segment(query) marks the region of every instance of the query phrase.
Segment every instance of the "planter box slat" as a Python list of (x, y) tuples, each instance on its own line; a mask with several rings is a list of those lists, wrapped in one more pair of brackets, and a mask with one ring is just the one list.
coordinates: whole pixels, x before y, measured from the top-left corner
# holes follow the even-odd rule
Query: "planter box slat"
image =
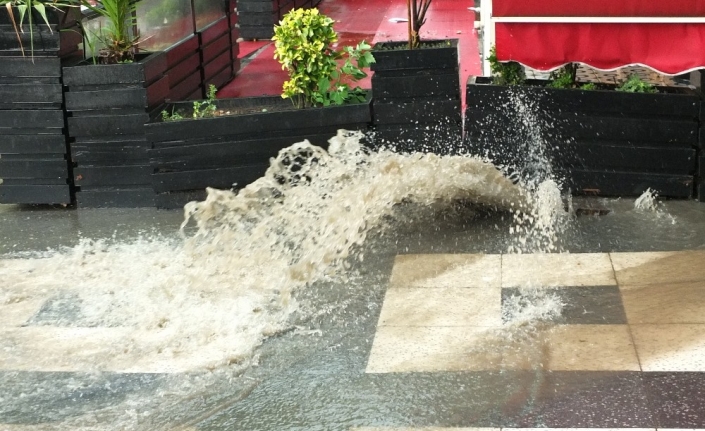
[(3, 135), (0, 141), (0, 154), (62, 154), (66, 153), (66, 144), (64, 134), (48, 135), (39, 135), (33, 134), (31, 135)]
[(152, 168), (148, 165), (112, 166), (100, 166), (82, 165), (74, 169), (74, 179), (77, 186), (103, 186), (106, 184), (113, 186), (128, 186), (149, 184), (151, 180)]
[(88, 208), (129, 208), (152, 207), (154, 206), (155, 195), (151, 188), (100, 188), (96, 189), (82, 189), (80, 193), (77, 193), (77, 200), (79, 207)]
[(568, 112), (578, 115), (602, 115), (613, 114), (624, 117), (633, 117), (642, 115), (648, 118), (679, 117), (696, 121), (697, 115), (698, 96), (694, 94), (667, 94), (659, 93), (653, 94), (635, 93), (601, 90), (551, 89), (539, 86), (525, 86), (510, 88), (500, 86), (476, 84), (468, 93), (467, 104), (469, 109), (483, 109), (483, 105), (488, 100), (499, 100), (508, 102), (512, 94), (521, 95), (535, 101), (547, 112)]
[(213, 41), (207, 45), (203, 46), (202, 50), (203, 56), (203, 62), (207, 63), (219, 56), (222, 52), (229, 51), (231, 46), (230, 33), (225, 33), (217, 39)]
[(697, 182), (696, 187), (696, 198), (701, 202), (705, 202), (705, 154), (701, 151), (698, 163), (698, 174), (696, 177)]
[(193, 54), (198, 52), (199, 46), (199, 41), (197, 35), (194, 35), (172, 47), (171, 47), (163, 53), (166, 57), (168, 71), (170, 70)]
[[(198, 71), (201, 64), (199, 53), (196, 52), (166, 72), (169, 78), (169, 85), (170, 89), (174, 89), (187, 78), (195, 76), (200, 79)], [(169, 96), (177, 100), (179, 100), (172, 95)]]
[(460, 83), (457, 69), (450, 73), (438, 74), (428, 74), (412, 76), (397, 76), (391, 77), (376, 75), (372, 76), (372, 83), (374, 90), (375, 100), (384, 101), (389, 99), (406, 98), (440, 97), (445, 96), (449, 98), (459, 98), (459, 93)]
[[(427, 69), (458, 69), (458, 39), (448, 40), (448, 46), (433, 48), (426, 48), (410, 50), (406, 49), (379, 49), (386, 46), (403, 46), (404, 42), (389, 42), (376, 44), (374, 54), (376, 62), (371, 65), (371, 69), (376, 73), (380, 71)], [(427, 41), (431, 43), (435, 42), (444, 43), (447, 41)]]
[[(39, 128), (56, 129), (60, 132), (64, 125), (64, 118), (62, 110), (16, 110), (12, 111), (4, 111), (0, 117), (0, 128), (27, 129), (35, 129)], [(0, 135), (5, 134), (0, 129)]]
[(230, 26), (227, 17), (224, 17), (211, 24), (207, 27), (199, 32), (200, 43), (202, 47), (207, 45), (223, 36), (228, 34)]
[(182, 81), (177, 85), (170, 89), (170, 94), (169, 99), (177, 101), (182, 100), (188, 100), (191, 94), (198, 93), (199, 97), (197, 98), (202, 98), (202, 94), (201, 79), (200, 74), (192, 74), (186, 79)]
[(66, 182), (67, 166), (67, 162), (63, 157), (59, 159), (49, 160), (4, 160), (0, 159), (0, 178), (59, 178)]
[(696, 164), (696, 149), (678, 148), (637, 148), (631, 147), (587, 144), (589, 145), (569, 145), (563, 153), (566, 160), (562, 162), (567, 168), (604, 169), (616, 169), (629, 171), (691, 175), (695, 174)]
[(107, 115), (97, 116), (72, 117), (68, 119), (69, 129), (71, 136), (85, 136), (92, 137), (103, 136), (126, 135), (135, 133), (136, 130), (140, 130), (149, 119), (148, 113), (135, 113), (137, 114), (115, 115), (111, 116)]
[(224, 68), (211, 77), (206, 79), (205, 84), (206, 88), (212, 84), (217, 88), (221, 88), (231, 80), (233, 76), (233, 71), (231, 67), (230, 62), (224, 66)]
[(71, 202), (70, 190), (69, 186), (65, 184), (61, 185), (8, 185), (0, 184), (0, 203), (25, 204), (65, 204)]
[(415, 123), (419, 122), (419, 113), (422, 113), (423, 119), (423, 123), (432, 123), (449, 120), (460, 120), (460, 112), (461, 108), (459, 100), (424, 100), (426, 99), (409, 102), (402, 102), (398, 101), (390, 102), (378, 102), (374, 103), (375, 125), (390, 124)]
[(85, 65), (74, 67), (64, 68), (64, 83), (68, 86), (108, 85), (127, 84), (136, 84), (144, 86), (160, 78), (166, 68), (166, 56), (163, 54), (154, 54), (149, 56), (144, 60), (129, 64), (107, 65)]
[(309, 128), (365, 123), (370, 119), (369, 104), (352, 105), (331, 107), (324, 109), (309, 109), (280, 112), (271, 112), (266, 115), (255, 114), (236, 116), (227, 116), (197, 120), (188, 120), (169, 123), (152, 123), (147, 126), (147, 137), (152, 143), (197, 138), (204, 136), (216, 137), (223, 136), (232, 136), (234, 130), (243, 135), (251, 134), (258, 135), (267, 130), (294, 130), (304, 125)]
[(122, 108), (133, 108), (138, 109), (147, 107), (147, 100), (145, 91), (141, 88), (124, 88), (117, 89), (90, 91), (74, 91), (66, 93), (66, 109), (73, 111), (81, 111), (101, 109), (105, 109), (106, 103), (106, 99), (109, 99), (111, 107), (115, 109)]
[(231, 67), (231, 56), (229, 50), (226, 50), (217, 57), (210, 62), (204, 65), (203, 69), (203, 73), (206, 80), (211, 79), (225, 68)]
[(574, 170), (569, 177), (568, 184), (572, 189), (582, 194), (608, 196), (640, 196), (649, 188), (657, 190), (660, 196), (664, 196), (680, 198), (690, 198), (693, 193), (693, 176), (682, 176), (644, 173), (591, 171), (585, 170)]
[(41, 57), (35, 57), (33, 66), (28, 67), (26, 58), (3, 58), (0, 62), (0, 77), (20, 78), (27, 77), (42, 77), (61, 78), (61, 60), (56, 57), (51, 58)]
[(30, 84), (9, 84), (0, 85), (0, 103), (5, 104), (47, 104), (49, 109), (57, 107), (53, 105), (58, 105), (58, 109), (61, 109), (62, 97), (62, 87), (60, 83), (52, 84), (40, 84), (32, 83)]
[(209, 187), (224, 189), (228, 189), (232, 187), (234, 180), (238, 181), (240, 186), (246, 185), (261, 177), (266, 171), (269, 166), (269, 163), (249, 166), (242, 166), (226, 168), (206, 169), (181, 172), (159, 173), (153, 175), (153, 184), (154, 190), (158, 193), (163, 192), (202, 189)]
[[(553, 127), (550, 133), (561, 134), (567, 138), (646, 143), (654, 143), (660, 145), (692, 147), (698, 138), (698, 125), (693, 121), (685, 121), (666, 119), (653, 119), (589, 116), (578, 117), (561, 114), (557, 114), (549, 120)], [(491, 111), (477, 111), (469, 109), (466, 112), (466, 120), (470, 126), (468, 132), (470, 136), (480, 136), (483, 124), (493, 124), (511, 134), (512, 120), (507, 121)]]

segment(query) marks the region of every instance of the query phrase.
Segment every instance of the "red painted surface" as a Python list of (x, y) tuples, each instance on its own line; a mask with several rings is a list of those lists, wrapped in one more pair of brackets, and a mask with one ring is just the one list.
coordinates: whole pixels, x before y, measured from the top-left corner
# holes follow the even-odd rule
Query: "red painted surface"
[(696, 17), (705, 15), (705, 3), (701, 0), (676, 0), (660, 1), (638, 0), (593, 0), (587, 1), (545, 0), (493, 0), (493, 15), (497, 17), (513, 17), (526, 16), (531, 17), (548, 16), (552, 17), (559, 16), (567, 16), (588, 17), (592, 16), (605, 17)]
[[(389, 22), (393, 18), (406, 18), (406, 0), (324, 0), (319, 7), (320, 11), (336, 20), (335, 28), (339, 35), (339, 45), (353, 45), (363, 40), (372, 43), (393, 40), (405, 40), (407, 36), (407, 24)], [(481, 74), (477, 35), (473, 28), (474, 22), (474, 13), (467, 8), (473, 6), (473, 0), (434, 0), (427, 14), (427, 21), (422, 29), (421, 36), (427, 39), (455, 38), (460, 39), (461, 85), (465, 82), (468, 76)], [(239, 97), (280, 94), (283, 81), (287, 80), (287, 75), (273, 58), (273, 47), (270, 46), (244, 67), (232, 82), (219, 91), (218, 97)], [(357, 83), (364, 88), (370, 88), (370, 78)], [(242, 43), (239, 51), (247, 53), (248, 46), (244, 52)]]

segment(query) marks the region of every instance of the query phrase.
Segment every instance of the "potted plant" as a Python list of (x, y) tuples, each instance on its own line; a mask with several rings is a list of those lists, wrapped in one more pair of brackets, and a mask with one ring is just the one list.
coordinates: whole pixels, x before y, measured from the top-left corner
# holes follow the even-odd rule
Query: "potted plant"
[(136, 4), (129, 0), (99, 0), (95, 6), (87, 2), (82, 3), (98, 18), (92, 22), (99, 25), (84, 28), (86, 45), (92, 49), (87, 60), (75, 66), (64, 68), (64, 80), (67, 87), (66, 99), (69, 133), (72, 140), (72, 156), (75, 163), (74, 178), (77, 187), (76, 200), (79, 207), (124, 206), (153, 206), (154, 198), (150, 180), (150, 171), (144, 125), (149, 119), (149, 113), (163, 103), (169, 92), (168, 78), (166, 74), (166, 56), (162, 53), (144, 53), (139, 50), (139, 43), (146, 38), (136, 33)]
[(694, 192), (699, 131), (700, 102), (697, 93), (685, 87), (653, 87), (634, 75), (622, 83), (608, 84), (581, 83), (576, 80), (576, 65), (572, 64), (553, 72), (550, 80), (525, 80), (522, 65), (510, 62), (498, 62), (495, 54), (490, 57), (492, 77), (470, 77), (467, 86), (465, 124), (467, 145), (474, 153), (485, 155), (516, 175), (528, 177), (536, 174), (538, 149), (567, 189), (578, 194), (614, 196), (638, 196), (649, 188), (658, 191), (661, 196), (691, 198)]
[(421, 40), (420, 33), (432, 0), (407, 0), (408, 40), (377, 43), (374, 48), (376, 63), (371, 67), (374, 72), (372, 80), (374, 120), (376, 145), (386, 145), (404, 151), (432, 151), (438, 153), (450, 153), (461, 136), (461, 105), (458, 54), (458, 40)]
[(179, 207), (191, 200), (204, 198), (206, 187), (229, 189), (235, 184), (242, 187), (263, 175), (269, 165), (269, 160), (282, 149), (305, 139), (316, 145), (327, 147), (327, 142), (339, 129), (366, 130), (371, 121), (370, 96), (358, 88), (351, 88), (346, 82), (355, 81), (365, 76), (363, 69), (374, 61), (368, 45), (363, 42), (354, 47), (334, 48), (338, 36), (333, 29), (333, 20), (319, 13), (318, 9), (295, 9), (285, 16), (275, 31), (276, 56), (291, 78), (284, 84), (281, 96), (215, 100), (215, 88), (211, 88), (209, 100), (167, 105), (162, 115), (147, 125), (147, 136), (152, 145), (153, 186), (158, 194), (157, 205), (163, 207)]
[(75, 26), (78, 9), (70, 7), (72, 3), (60, 1), (22, 0), (0, 0), (0, 25), (0, 93), (0, 191), (0, 203), (39, 204), (71, 204), (70, 175), (66, 132), (64, 124), (64, 110), (61, 65), (74, 59), (79, 50), (76, 34), (66, 30)]

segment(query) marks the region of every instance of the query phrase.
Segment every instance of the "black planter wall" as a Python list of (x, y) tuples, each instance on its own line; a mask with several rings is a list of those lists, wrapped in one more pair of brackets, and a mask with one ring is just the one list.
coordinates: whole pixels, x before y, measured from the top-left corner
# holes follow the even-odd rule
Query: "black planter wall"
[(69, 164), (67, 154), (67, 143), (65, 131), (61, 77), (61, 63), (59, 58), (35, 57), (33, 63), (31, 59), (18, 57), (1, 57), (0, 62), (0, 147), (0, 203), (39, 204), (71, 204)]
[(239, 17), (240, 33), (242, 38), (247, 39), (271, 39), (273, 35), (273, 26), (279, 22), (286, 13), (295, 8), (308, 8), (315, 7), (319, 4), (321, 0), (237, 0), (237, 8)]
[[(71, 174), (64, 117), (64, 103), (62, 87), (62, 62), (69, 62), (81, 54), (78, 45), (80, 38), (79, 34), (68, 30), (75, 28), (76, 14), (48, 11), (52, 32), (44, 25), (34, 27), (33, 51), (30, 43), (29, 28), (26, 22), (21, 36), (27, 57), (23, 58), (15, 33), (6, 10), (0, 10), (0, 137), (0, 203), (29, 204), (71, 204)], [(41, 18), (35, 12), (34, 21)]]
[[(214, 85), (218, 88), (231, 81), (236, 71), (234, 67), (239, 69), (237, 57), (238, 50), (237, 37), (235, 37), (235, 44), (233, 47), (233, 41), (230, 22), (230, 17), (226, 16), (213, 23), (198, 33), (201, 64), (201, 69), (204, 91), (207, 92), (209, 85)], [(233, 51), (235, 51), (235, 56), (233, 60)]]
[[(526, 120), (539, 127), (539, 134), (545, 143), (545, 154), (560, 177), (564, 177), (566, 187), (578, 194), (613, 196), (638, 196), (649, 188), (656, 190), (662, 196), (685, 198), (692, 197), (695, 189), (696, 151), (698, 146), (699, 96), (687, 89), (673, 89), (668, 93), (651, 94), (547, 88), (538, 84), (516, 87), (495, 86), (486, 78), (470, 79), (467, 88), (466, 130), (468, 146), (476, 153), (484, 155), (520, 174), (527, 174), (536, 169), (530, 143), (537, 141), (532, 128), (527, 129)], [(528, 116), (521, 114), (521, 110), (530, 111)]]
[(133, 64), (103, 65), (84, 64), (63, 69), (67, 88), (66, 107), (69, 114), (68, 122), (74, 168), (74, 180), (77, 187), (76, 199), (79, 207), (145, 207), (154, 205), (154, 193), (151, 186), (148, 152), (149, 145), (144, 132), (144, 125), (149, 119), (151, 112), (163, 104), (170, 91), (168, 76), (164, 75), (167, 63), (166, 54), (151, 54)]
[[(338, 129), (366, 131), (371, 120), (370, 103), (300, 110), (293, 110), (290, 101), (275, 96), (254, 98), (224, 99), (217, 101), (218, 108), (227, 111), (245, 110), (256, 112), (251, 114), (171, 122), (154, 122), (147, 125), (147, 136), (153, 147), (150, 151), (153, 171), (152, 182), (157, 195), (157, 206), (164, 208), (178, 208), (191, 200), (205, 198), (205, 187), (229, 189), (235, 184), (239, 187), (244, 187), (264, 174), (269, 165), (269, 159), (277, 155), (278, 151), (295, 143), (308, 139), (311, 143), (327, 148), (328, 140), (336, 134)], [(174, 104), (167, 110), (188, 111), (190, 106), (186, 104)], [(270, 112), (260, 112), (265, 106)], [(279, 108), (288, 110), (273, 112)]]
[(410, 50), (401, 48), (406, 42), (389, 42), (377, 44), (374, 49), (375, 62), (371, 67), (374, 72), (372, 79), (375, 138), (375, 146), (390, 146), (399, 151), (423, 151), (445, 154), (456, 152), (461, 141), (462, 132), (458, 53), (458, 40), (453, 40), (428, 42), (439, 45), (438, 47)]

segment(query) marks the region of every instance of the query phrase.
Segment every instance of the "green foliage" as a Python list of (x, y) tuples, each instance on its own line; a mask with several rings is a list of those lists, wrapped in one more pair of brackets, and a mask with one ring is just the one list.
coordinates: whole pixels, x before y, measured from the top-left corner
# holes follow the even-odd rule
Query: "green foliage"
[[(316, 8), (311, 9), (295, 9), (286, 14), (274, 30), (275, 51), (274, 58), (280, 62), (282, 69), (288, 71), (289, 79), (283, 84), (282, 98), (291, 98), (296, 107), (339, 105), (364, 100), (364, 92), (358, 88), (351, 89), (343, 80), (356, 81), (368, 76), (363, 70), (375, 61), (370, 51), (371, 47), (365, 42), (360, 42), (357, 46), (334, 50), (333, 45), (339, 39), (333, 28), (333, 20), (319, 13)], [(338, 65), (340, 60), (344, 60), (342, 66)]]
[[(192, 118), (197, 119), (215, 117), (217, 110), (216, 103), (215, 105), (217, 89), (212, 83), (209, 87), (206, 100), (202, 101), (193, 101), (193, 109)], [(167, 122), (184, 120), (185, 118), (181, 113), (172, 109), (171, 113), (165, 110), (161, 110), (161, 115), (162, 121)]]
[(552, 88), (562, 89), (566, 89), (575, 88), (576, 84), (575, 81), (576, 71), (577, 67), (573, 64), (568, 64), (562, 68), (555, 71), (550, 74), (551, 81), (548, 86)]
[(595, 83), (584, 83), (586, 84), (582, 84), (580, 87), (581, 90), (597, 90), (597, 87)]
[(652, 85), (644, 81), (638, 76), (638, 75), (634, 74), (629, 77), (629, 79), (621, 84), (616, 90), (619, 91), (637, 93), (656, 93), (657, 89)]
[(106, 64), (116, 64), (134, 61), (136, 48), (139, 41), (139, 35), (133, 35), (131, 29), (136, 23), (135, 13), (136, 5), (132, 0), (98, 0), (96, 7), (86, 0), (81, 0), (82, 5), (106, 19), (106, 28), (101, 27), (94, 37), (101, 45), (98, 56), (101, 63)]
[[(32, 57), (34, 53), (34, 46), (33, 15), (32, 11), (36, 11), (41, 17), (51, 33), (53, 32), (47, 16), (47, 8), (51, 8), (58, 10), (63, 7), (71, 7), (78, 6), (71, 0), (0, 0), (0, 6), (5, 6), (11, 21), (23, 56), (25, 55), (24, 48), (20, 35), (23, 31), (22, 27), (26, 17), (30, 33), (30, 50)], [(18, 20), (16, 18), (12, 7), (16, 8), (19, 14)]]
[(509, 62), (503, 63), (498, 60), (496, 53), (496, 46), (491, 47), (491, 53), (488, 59), (491, 71), (494, 78), (494, 82), (499, 85), (522, 85), (526, 79), (523, 67), (518, 62)]
[(217, 109), (215, 104), (217, 88), (212, 84), (209, 87), (207, 95), (207, 99), (203, 101), (193, 101), (193, 118), (196, 119), (203, 118), (214, 117)]
[(181, 114), (173, 109), (172, 109), (171, 113), (165, 110), (161, 110), (161, 115), (162, 121), (166, 122), (177, 121), (183, 120), (184, 118)]

